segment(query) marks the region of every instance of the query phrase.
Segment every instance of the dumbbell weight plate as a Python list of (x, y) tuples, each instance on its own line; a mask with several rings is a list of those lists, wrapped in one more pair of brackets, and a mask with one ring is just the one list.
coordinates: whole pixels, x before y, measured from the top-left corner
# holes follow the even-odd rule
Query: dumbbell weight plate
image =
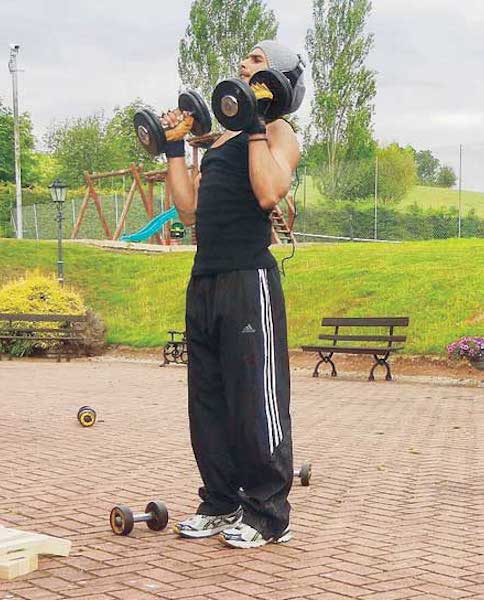
[(84, 427), (89, 427), (95, 424), (96, 418), (96, 413), (94, 409), (88, 406), (82, 406), (78, 411), (77, 417), (80, 424)]
[(228, 79), (219, 83), (214, 90), (212, 97), (212, 108), (215, 115), (220, 124), (226, 129), (234, 131), (241, 131), (246, 129), (251, 123), (256, 107), (256, 99), (254, 94), (246, 82), (236, 79)]
[(200, 95), (195, 90), (189, 90), (179, 95), (178, 106), (180, 110), (190, 112), (194, 118), (194, 123), (190, 133), (196, 136), (200, 136), (208, 134), (211, 130), (212, 124), (210, 113), (206, 104)]
[(152, 501), (147, 504), (145, 509), (145, 513), (152, 513), (152, 518), (146, 522), (147, 526), (152, 530), (157, 531), (163, 530), (166, 526), (169, 518), (167, 509), (163, 502), (156, 501)]
[(309, 486), (312, 473), (312, 465), (309, 463), (305, 463), (307, 464), (303, 464), (300, 470), (299, 475), (302, 487), (303, 486)]
[(111, 510), (110, 517), (110, 523), (112, 531), (117, 535), (121, 535), (126, 536), (131, 532), (134, 526), (134, 517), (133, 513), (129, 507), (125, 505), (117, 505)]
[(157, 156), (164, 152), (166, 141), (165, 133), (157, 116), (151, 111), (144, 109), (135, 113), (134, 122), (135, 131), (139, 141), (148, 153), (153, 156)]
[(292, 88), (288, 78), (279, 71), (272, 69), (267, 69), (255, 73), (250, 80), (249, 85), (257, 83), (265, 84), (272, 93), (274, 97), (266, 114), (267, 121), (273, 121), (288, 113), (292, 102)]

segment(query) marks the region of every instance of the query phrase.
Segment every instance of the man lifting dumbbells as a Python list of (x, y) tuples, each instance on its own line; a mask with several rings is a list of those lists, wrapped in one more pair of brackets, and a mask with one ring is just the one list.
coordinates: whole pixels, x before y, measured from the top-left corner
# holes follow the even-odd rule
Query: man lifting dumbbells
[[(196, 226), (198, 247), (187, 292), (186, 329), (189, 358), (188, 371), (189, 416), (192, 444), (206, 493), (196, 515), (175, 525), (175, 531), (185, 538), (200, 538), (220, 534), (222, 542), (233, 547), (247, 548), (288, 541), (290, 537), (288, 495), (294, 478), (289, 403), (290, 387), (285, 308), (277, 264), (269, 249), (271, 242), (271, 211), (287, 193), (300, 156), (299, 146), (293, 128), (279, 116), (297, 111), (304, 97), (303, 64), (298, 55), (274, 41), (262, 41), (240, 64), (239, 81), (229, 80), (215, 90), (212, 102), (215, 115), (227, 129), (203, 156), (200, 174), (193, 184), (185, 163), (183, 139), (166, 141), (165, 151), (168, 161), (168, 179), (176, 207), (184, 224)], [(162, 122), (174, 131), (181, 126), (179, 116), (169, 111)], [(276, 69), (276, 74), (267, 75), (267, 69)]]

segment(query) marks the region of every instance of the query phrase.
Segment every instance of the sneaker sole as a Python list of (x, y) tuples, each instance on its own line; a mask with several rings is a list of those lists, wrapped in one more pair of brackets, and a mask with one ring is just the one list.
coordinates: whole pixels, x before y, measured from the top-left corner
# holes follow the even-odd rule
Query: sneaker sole
[(273, 538), (268, 540), (262, 539), (255, 541), (242, 541), (232, 540), (226, 539), (223, 535), (219, 538), (223, 544), (230, 547), (244, 549), (256, 548), (264, 546), (271, 543), (276, 544), (285, 543), (290, 541), (293, 537), (292, 532), (287, 532), (287, 533), (278, 538)]

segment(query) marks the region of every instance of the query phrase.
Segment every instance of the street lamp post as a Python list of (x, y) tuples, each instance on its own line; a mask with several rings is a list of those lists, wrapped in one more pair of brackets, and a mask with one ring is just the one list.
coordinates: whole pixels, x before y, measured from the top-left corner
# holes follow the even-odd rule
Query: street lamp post
[(56, 205), (57, 211), (57, 215), (56, 219), (58, 226), (57, 230), (58, 236), (58, 257), (57, 262), (58, 280), (61, 287), (64, 285), (64, 267), (62, 243), (62, 232), (63, 210), (63, 206), (66, 198), (67, 186), (58, 179), (56, 179), (49, 187), (52, 199)]

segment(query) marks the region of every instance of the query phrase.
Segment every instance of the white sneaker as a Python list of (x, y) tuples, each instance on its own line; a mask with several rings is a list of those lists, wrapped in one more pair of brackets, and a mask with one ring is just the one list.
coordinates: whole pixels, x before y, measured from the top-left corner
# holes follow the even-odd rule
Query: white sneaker
[(220, 533), (229, 527), (237, 525), (242, 520), (242, 508), (240, 507), (234, 512), (229, 514), (212, 516), (208, 515), (195, 515), (183, 521), (176, 524), (173, 528), (174, 532), (182, 537), (191, 538), (203, 538), (212, 536)]
[(288, 527), (280, 536), (267, 539), (264, 538), (261, 533), (252, 527), (242, 522), (241, 522), (233, 527), (228, 529), (224, 529), (221, 534), (221, 541), (226, 545), (237, 548), (254, 548), (263, 546), (270, 543), (282, 543), (290, 541), (292, 538), (292, 532)]

